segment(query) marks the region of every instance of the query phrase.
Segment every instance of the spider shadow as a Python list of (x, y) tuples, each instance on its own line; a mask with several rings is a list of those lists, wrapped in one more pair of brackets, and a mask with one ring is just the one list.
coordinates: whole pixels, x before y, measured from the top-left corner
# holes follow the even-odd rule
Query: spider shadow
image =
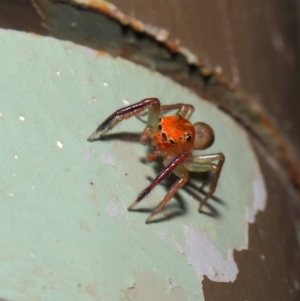
[[(176, 193), (172, 199), (176, 199), (177, 203), (172, 202), (172, 203), (165, 204), (167, 205), (162, 209), (161, 213), (164, 215), (162, 217), (156, 218), (156, 215), (154, 218), (150, 223), (157, 223), (161, 222), (166, 221), (175, 217), (181, 216), (187, 213), (187, 210), (184, 199), (180, 194)], [(160, 184), (165, 187), (167, 192), (177, 178), (175, 175), (170, 175), (169, 177), (165, 179), (163, 184)], [(156, 207), (152, 208), (140, 208), (132, 209), (131, 211), (137, 212), (146, 213), (150, 214)], [(148, 180), (151, 181), (154, 179), (151, 177), (147, 177)], [(163, 195), (157, 204), (157, 205), (162, 201), (163, 197)], [(165, 209), (167, 209), (167, 213)]]
[[(203, 199), (200, 194), (204, 194), (204, 196), (208, 193), (201, 189), (200, 190), (201, 184), (199, 186), (195, 183), (203, 183), (208, 180), (211, 175), (208, 171), (207, 173), (190, 173), (188, 182), (184, 185), (183, 189), (196, 200), (200, 203)], [(168, 220), (172, 218), (177, 216), (181, 216), (187, 213), (187, 209), (183, 197), (177, 192), (172, 199), (176, 199), (177, 203), (168, 203), (162, 211), (163, 214), (166, 208), (172, 212), (165, 213), (164, 217), (156, 218), (149, 223), (156, 223)], [(125, 141), (131, 143), (140, 143), (140, 133), (124, 132), (120, 132), (116, 133), (113, 133), (100, 138), (95, 139), (94, 141), (105, 141), (116, 140)], [(220, 212), (210, 203), (211, 200), (215, 202), (220, 204), (225, 205), (224, 201), (217, 196), (213, 195), (209, 199), (204, 206), (210, 210), (208, 211), (201, 211), (201, 215), (202, 214), (215, 218), (221, 218)], [(178, 177), (172, 173), (172, 174), (167, 177), (160, 185), (164, 186), (167, 192), (172, 185), (178, 180)], [(156, 161), (151, 164), (157, 174), (163, 169), (162, 160), (160, 161)], [(139, 208), (131, 210), (137, 212), (151, 213), (155, 208)], [(145, 157), (140, 159), (140, 163), (147, 164), (147, 161)], [(147, 145), (148, 152), (151, 150), (151, 146), (148, 144)], [(154, 178), (148, 177), (149, 182)], [(164, 196), (160, 200), (161, 202)]]
[[(186, 213), (185, 203), (182, 197), (178, 193), (173, 197), (178, 201), (177, 205), (173, 203), (166, 204), (166, 207), (172, 211), (160, 218), (155, 219), (150, 223), (154, 223), (167, 220), (177, 216), (180, 216)], [(140, 139), (141, 133), (123, 132), (119, 132), (117, 133), (113, 133), (100, 138), (95, 139), (94, 141), (104, 141), (117, 140), (124, 141), (132, 143), (140, 143)], [(167, 190), (173, 184), (177, 177), (173, 174), (164, 181), (163, 186), (165, 186)], [(147, 213), (150, 214), (155, 208), (137, 208), (130, 211), (137, 212)], [(158, 162), (154, 162), (154, 166), (156, 166), (156, 170), (157, 172), (162, 168), (162, 164), (158, 164)], [(147, 163), (146, 158), (142, 157), (140, 161), (145, 164)], [(146, 148), (150, 153), (151, 145), (147, 144)], [(153, 179), (149, 177), (149, 180), (153, 180)]]
[[(207, 193), (202, 189), (200, 189), (201, 185), (210, 178), (211, 174), (209, 173), (189, 173), (189, 181), (184, 185), (183, 189), (196, 200), (200, 202), (203, 200), (202, 193), (205, 197)], [(174, 217), (183, 215), (187, 213), (187, 209), (184, 198), (177, 192), (172, 199), (176, 199), (177, 203), (168, 203), (162, 211), (162, 214), (165, 210), (165, 208), (171, 209), (171, 212), (160, 218), (156, 218), (149, 223), (155, 223), (167, 220)], [(209, 216), (213, 218), (221, 218), (221, 214), (209, 201), (213, 201), (219, 204), (225, 205), (224, 201), (220, 198), (214, 195), (212, 195), (204, 206), (210, 210), (204, 212), (202, 208), (201, 214)], [(165, 187), (166, 191), (178, 180), (177, 176), (171, 173), (160, 185)], [(156, 173), (160, 172), (162, 168), (162, 164), (156, 161), (153, 167)], [(151, 213), (154, 208), (151, 209), (141, 208), (139, 209), (135, 209), (132, 211)], [(142, 158), (140, 161), (143, 163), (146, 163), (146, 159)], [(147, 177), (148, 181), (153, 181), (153, 178)], [(163, 197), (159, 200), (162, 201)], [(196, 185), (199, 183), (200, 181), (200, 185)], [(173, 209), (176, 208), (177, 210)]]
[[(184, 190), (196, 200), (199, 201), (199, 205), (204, 198), (208, 193), (202, 187), (201, 189), (202, 184), (206, 182), (210, 179), (211, 175), (211, 173), (207, 172), (205, 173), (190, 173), (189, 181), (186, 184), (183, 188)], [(202, 209), (200, 213), (209, 216), (213, 218), (221, 218), (221, 214), (220, 213), (212, 203), (211, 201), (222, 205), (225, 206), (225, 202), (220, 198), (215, 195), (212, 195), (203, 206), (204, 208), (208, 208), (208, 211)], [(209, 187), (210, 183), (209, 183), (204, 187)], [(205, 196), (203, 198), (201, 194)], [(198, 184), (200, 181), (200, 185)]]

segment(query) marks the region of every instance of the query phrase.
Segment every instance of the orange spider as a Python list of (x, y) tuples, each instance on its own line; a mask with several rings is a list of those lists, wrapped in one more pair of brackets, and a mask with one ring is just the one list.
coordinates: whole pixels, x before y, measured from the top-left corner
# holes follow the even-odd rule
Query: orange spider
[[(193, 155), (191, 150), (203, 150), (211, 146), (214, 141), (214, 133), (210, 126), (202, 122), (198, 122), (192, 125), (188, 120), (194, 111), (194, 106), (187, 104), (161, 105), (159, 99), (155, 98), (148, 98), (134, 104), (120, 109), (108, 117), (95, 131), (88, 139), (93, 142), (100, 131), (100, 138), (104, 136), (114, 127), (123, 120), (142, 113), (144, 110), (149, 109), (147, 125), (141, 135), (140, 140), (142, 144), (146, 144), (149, 137), (151, 140), (152, 151), (147, 156), (148, 163), (154, 160), (160, 155), (164, 158), (163, 163), (165, 167), (147, 188), (140, 193), (138, 197), (128, 209), (130, 211), (158, 184), (167, 176), (172, 172), (180, 178), (173, 185), (167, 193), (162, 201), (152, 212), (146, 220), (147, 225), (152, 220), (153, 216), (160, 212), (167, 203), (182, 186), (187, 182), (189, 172), (203, 172), (212, 171), (213, 174), (209, 182), (211, 182), (209, 191), (198, 207), (200, 213), (203, 206), (215, 191), (217, 184), (225, 158), (223, 153), (218, 153), (202, 155)], [(160, 116), (162, 111), (163, 112), (176, 109), (178, 110), (174, 116)], [(211, 162), (218, 161), (216, 164)]]

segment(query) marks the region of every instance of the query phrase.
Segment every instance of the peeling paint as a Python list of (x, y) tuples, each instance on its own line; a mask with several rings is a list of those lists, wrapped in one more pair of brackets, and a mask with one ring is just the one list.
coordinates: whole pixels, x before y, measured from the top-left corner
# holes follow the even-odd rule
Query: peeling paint
[(129, 104), (130, 106), (130, 103), (125, 97), (123, 100), (124, 105), (128, 106)]
[(158, 233), (159, 237), (163, 240), (166, 240), (167, 238), (167, 233), (165, 231), (161, 230), (162, 231), (158, 231)]
[(233, 250), (228, 250), (228, 260), (224, 259), (220, 253), (214, 245), (209, 238), (205, 232), (201, 233), (197, 231), (190, 225), (183, 225), (183, 228), (186, 241), (186, 245), (181, 244), (177, 242), (174, 238), (172, 240), (175, 245), (179, 251), (187, 257), (187, 261), (194, 269), (196, 273), (199, 280), (202, 281), (204, 274), (211, 280), (219, 282), (234, 282), (238, 273), (238, 269), (233, 257)]
[(115, 166), (115, 161), (113, 157), (111, 155), (107, 154), (108, 155), (104, 154), (102, 155), (101, 156), (101, 162), (107, 164), (111, 164), (109, 165)]
[(118, 209), (116, 205), (113, 201), (110, 201), (107, 207), (107, 210), (110, 217), (114, 218), (118, 216)]
[(93, 156), (94, 155), (94, 151), (93, 148), (90, 148), (84, 151), (82, 151), (83, 155), (83, 156), (86, 160), (90, 160)]
[(257, 211), (262, 211), (265, 209), (267, 200), (267, 193), (265, 184), (262, 173), (260, 171), (259, 173), (253, 184), (254, 194), (253, 208), (246, 207), (246, 219), (248, 223), (254, 223), (256, 214), (259, 212)]
[(61, 141), (57, 141), (56, 143), (57, 147), (61, 149), (62, 147), (63, 149), (63, 143)]
[[(148, 271), (143, 272), (138, 270), (135, 275), (135, 280), (134, 284), (127, 288), (122, 299), (123, 301), (132, 300), (146, 301), (151, 300), (177, 301), (185, 301), (189, 300), (184, 291), (182, 287), (178, 286), (172, 281), (173, 286), (170, 289), (170, 280), (166, 281), (154, 272)], [(167, 292), (169, 287), (170, 292), (171, 293)], [(198, 300), (195, 297), (194, 300)]]
[(177, 286), (176, 280), (175, 282), (174, 280), (170, 278), (169, 281), (169, 289), (171, 290)]

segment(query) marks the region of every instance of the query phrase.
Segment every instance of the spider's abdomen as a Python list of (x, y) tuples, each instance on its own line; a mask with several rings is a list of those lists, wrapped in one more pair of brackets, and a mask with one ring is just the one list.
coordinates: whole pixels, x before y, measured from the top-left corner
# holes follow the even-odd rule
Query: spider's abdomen
[(179, 115), (175, 115), (173, 116), (165, 116), (160, 119), (157, 130), (156, 138), (162, 150), (166, 151), (172, 155), (176, 155), (184, 151), (190, 151), (193, 147), (194, 140), (195, 136), (195, 131), (193, 126), (188, 120), (184, 118)]

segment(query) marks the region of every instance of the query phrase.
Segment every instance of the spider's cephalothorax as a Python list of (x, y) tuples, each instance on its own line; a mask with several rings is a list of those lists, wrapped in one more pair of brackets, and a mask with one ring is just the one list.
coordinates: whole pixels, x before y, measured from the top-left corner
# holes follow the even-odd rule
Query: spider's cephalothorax
[(174, 157), (178, 155), (183, 151), (188, 151), (192, 149), (194, 140), (195, 132), (193, 125), (186, 119), (179, 115), (172, 116), (161, 117), (159, 122), (155, 136), (153, 137), (152, 144), (153, 147), (157, 147), (163, 153), (169, 156), (173, 156)]
[[(214, 133), (210, 126), (202, 122), (198, 122), (192, 125), (188, 120), (194, 111), (194, 106), (187, 104), (161, 105), (157, 98), (147, 98), (137, 103), (118, 110), (107, 118), (87, 140), (91, 141), (95, 140), (99, 132), (100, 138), (106, 135), (110, 129), (117, 125), (121, 121), (142, 113), (147, 109), (149, 109), (148, 121), (140, 139), (144, 145), (150, 137), (151, 141), (152, 150), (147, 157), (148, 161), (153, 161), (159, 156), (163, 157), (165, 167), (145, 190), (141, 192), (136, 200), (129, 208), (130, 211), (138, 203), (159, 183), (168, 175), (172, 172), (178, 176), (179, 178), (170, 189), (162, 201), (153, 211), (147, 219), (146, 223), (150, 222), (154, 215), (158, 213), (174, 195), (187, 181), (189, 172), (204, 172), (211, 171), (213, 174), (210, 180), (210, 190), (200, 204), (199, 211), (201, 212), (202, 207), (212, 195), (215, 191), (220, 174), (225, 158), (222, 153), (218, 153), (203, 155), (193, 155), (191, 150), (202, 150), (211, 146), (214, 141)], [(177, 113), (172, 116), (161, 116), (161, 113), (176, 109)]]

